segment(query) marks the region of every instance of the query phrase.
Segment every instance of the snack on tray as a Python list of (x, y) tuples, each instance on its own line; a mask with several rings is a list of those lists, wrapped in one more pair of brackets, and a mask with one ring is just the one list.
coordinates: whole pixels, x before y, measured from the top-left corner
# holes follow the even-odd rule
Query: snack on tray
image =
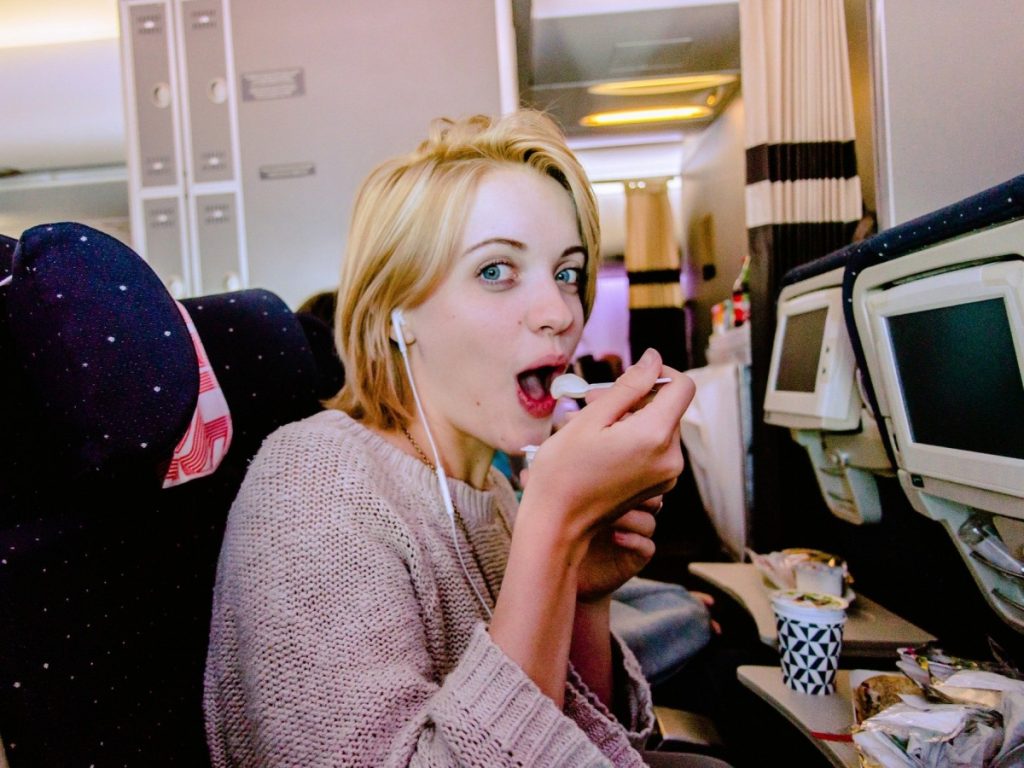
[[(840, 557), (818, 550), (803, 548), (788, 548), (781, 551), (759, 554), (747, 549), (747, 553), (753, 565), (757, 568), (765, 582), (772, 589), (786, 590), (799, 588), (805, 591), (826, 592), (836, 594), (842, 591), (841, 595), (849, 604), (855, 596), (850, 588), (853, 580), (849, 573), (846, 562)], [(824, 588), (834, 580), (838, 582), (831, 588)], [(797, 581), (801, 576), (805, 582), (802, 586)], [(798, 578), (798, 567), (802, 572)]]
[(901, 702), (900, 694), (911, 694), (922, 695), (923, 691), (917, 684), (902, 674), (879, 674), (866, 679), (852, 691), (852, 696), (856, 723), (858, 724), (897, 703)]

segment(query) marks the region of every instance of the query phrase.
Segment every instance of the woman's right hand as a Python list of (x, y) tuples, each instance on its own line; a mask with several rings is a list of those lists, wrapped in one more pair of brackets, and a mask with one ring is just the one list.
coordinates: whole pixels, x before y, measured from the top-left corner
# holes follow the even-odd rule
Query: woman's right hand
[[(683, 467), (679, 429), (680, 419), (695, 393), (695, 384), (686, 375), (662, 365), (660, 355), (650, 348), (635, 365), (542, 445), (533, 462), (518, 517), (520, 523), (533, 516), (544, 516), (530, 523), (553, 526), (552, 533), (572, 540), (587, 541), (605, 524), (673, 486)], [(673, 379), (651, 395), (654, 382), (661, 375)]]

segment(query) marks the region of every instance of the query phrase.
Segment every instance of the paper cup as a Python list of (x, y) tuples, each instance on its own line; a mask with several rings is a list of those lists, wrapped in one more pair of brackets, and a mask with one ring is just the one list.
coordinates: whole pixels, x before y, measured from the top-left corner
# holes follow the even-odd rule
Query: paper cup
[(775, 613), (783, 679), (787, 686), (798, 692), (817, 695), (833, 694), (842, 641), (842, 632), (846, 617), (844, 601), (832, 595), (794, 590), (773, 592), (772, 603)]

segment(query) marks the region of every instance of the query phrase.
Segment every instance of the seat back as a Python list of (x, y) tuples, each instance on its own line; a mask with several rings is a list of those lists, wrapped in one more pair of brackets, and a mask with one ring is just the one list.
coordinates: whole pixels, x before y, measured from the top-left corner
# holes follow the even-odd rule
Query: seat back
[(5, 409), (0, 418), (0, 643), (0, 732), (11, 768), (40, 765), (199, 766), (208, 763), (201, 711), (203, 673), (216, 562), (226, 515), (247, 466), (265, 436), (279, 426), (317, 411), (315, 363), (300, 322), (280, 299), (266, 291), (250, 290), (183, 301), (230, 408), (234, 438), (214, 473), (171, 488), (161, 487), (173, 452), (191, 420), (201, 386), (197, 354), (181, 312), (150, 268), (126, 246), (94, 230), (75, 224), (54, 224), (25, 231), (12, 258), (13, 280), (0, 290), (0, 385)]

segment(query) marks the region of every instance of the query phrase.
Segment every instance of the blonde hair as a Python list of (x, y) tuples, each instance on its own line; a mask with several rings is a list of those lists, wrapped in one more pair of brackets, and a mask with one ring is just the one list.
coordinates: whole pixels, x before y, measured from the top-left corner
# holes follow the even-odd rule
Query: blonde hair
[(392, 309), (415, 307), (429, 297), (449, 273), (462, 232), (463, 222), (480, 179), (489, 171), (504, 165), (525, 165), (559, 182), (573, 200), (581, 241), (587, 253), (586, 273), (581, 292), (585, 316), (589, 316), (594, 296), (599, 256), (599, 230), (596, 201), (586, 175), (555, 123), (544, 114), (523, 110), (493, 121), (482, 115), (459, 121), (434, 120), (427, 138), (415, 152), (386, 161), (370, 173), (357, 194), (341, 275), (335, 324), (336, 343), (347, 374), (344, 388), (325, 405), (344, 411), (370, 425), (388, 429), (406, 425), (412, 416), (408, 406), (411, 395), (397, 345), (390, 339)]

